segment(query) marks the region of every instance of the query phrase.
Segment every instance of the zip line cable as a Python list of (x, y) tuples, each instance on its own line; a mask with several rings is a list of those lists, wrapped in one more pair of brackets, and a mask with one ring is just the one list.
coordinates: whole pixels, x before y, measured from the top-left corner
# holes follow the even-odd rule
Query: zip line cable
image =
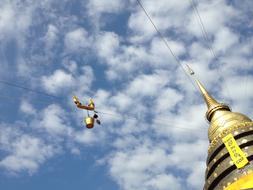
[[(196, 15), (198, 19), (198, 23), (199, 23), (204, 40), (206, 40), (207, 44), (207, 46), (209, 50), (213, 56), (214, 60), (219, 61), (219, 59), (214, 50), (211, 44), (211, 42), (208, 36), (208, 34), (205, 28), (202, 17), (201, 17), (198, 9), (196, 4), (194, 0), (189, 0), (191, 5), (192, 5), (193, 9), (194, 10)], [(227, 91), (227, 94), (230, 99), (231, 97), (229, 90), (229, 89), (226, 84), (225, 80), (224, 79), (224, 84)], [(218, 73), (222, 79), (223, 78), (224, 78), (220, 70), (217, 67), (215, 68)]]
[(51, 95), (47, 93), (40, 91), (39, 91), (29, 88), (19, 85), (9, 82), (2, 80), (0, 80), (0, 83), (5, 84), (5, 85), (14, 87), (29, 91), (34, 93), (44, 95), (52, 98), (59, 99), (63, 99), (56, 96), (52, 95)]
[[(1, 83), (5, 85), (17, 88), (28, 91), (38, 94), (45, 95), (49, 97), (54, 98), (58, 100), (63, 100), (63, 98), (58, 96), (54, 96), (41, 91), (39, 91), (26, 87), (9, 82), (1, 80), (0, 79), (0, 83)], [(129, 120), (138, 120), (138, 117), (133, 116), (129, 115), (126, 115), (122, 116), (122, 114), (116, 113), (109, 113), (102, 110), (100, 112), (99, 108), (96, 112), (104, 115), (108, 115), (117, 117), (121, 116)], [(15, 101), (14, 99), (18, 100), (18, 98), (14, 98), (9, 96), (0, 95), (0, 98), (3, 98), (8, 99), (13, 102)], [(154, 125), (156, 122), (158, 125), (157, 121), (159, 121), (174, 122), (171, 120), (161, 118), (159, 119), (153, 119), (154, 123), (153, 121)], [(39, 100), (41, 101), (36, 101), (42, 103), (47, 103), (49, 102)], [(180, 126), (185, 125), (187, 124), (185, 123), (181, 123)], [(191, 129), (186, 127), (185, 128), (180, 127), (180, 128), (185, 129)], [(200, 128), (197, 130), (202, 130), (202, 128)]]
[[(124, 115), (117, 113), (110, 113), (101, 111), (97, 111), (97, 113), (103, 114), (105, 115), (109, 115), (113, 117), (117, 117), (117, 119), (120, 115), (121, 116), (126, 119), (129, 120), (134, 120), (134, 121), (138, 120), (138, 117), (133, 116), (129, 115)], [(161, 119), (155, 119), (151, 120), (154, 121), (151, 123), (156, 124), (164, 124), (169, 122), (173, 123), (173, 121), (172, 120), (160, 118)], [(173, 126), (180, 126), (181, 129), (185, 129), (189, 130), (192, 128), (182, 127), (183, 126), (184, 126), (188, 124), (189, 126), (189, 121), (188, 123), (179, 123)], [(205, 131), (205, 129), (204, 128), (200, 128), (198, 127), (197, 129), (195, 128), (197, 130), (201, 130)], [(190, 124), (194, 124), (193, 122), (191, 123)], [(167, 124), (166, 124), (167, 126), (169, 125)]]
[(185, 70), (185, 69), (179, 59), (174, 53), (170, 47), (167, 41), (163, 35), (159, 30), (146, 10), (140, 1), (141, 0), (136, 0), (141, 8), (142, 8), (143, 12), (144, 12), (148, 19), (151, 23), (155, 29), (158, 34), (161, 38), (166, 46), (169, 50), (171, 54), (175, 59), (177, 63), (178, 63), (181, 68), (192, 84), (197, 91), (198, 91), (200, 90), (196, 87), (195, 83), (192, 82), (192, 77), (190, 73), (189, 75), (189, 72)]
[[(56, 96), (52, 96), (46, 93), (32, 89), (12, 83), (1, 80), (0, 79), (0, 83), (17, 88), (24, 89), (22, 90), (30, 91), (35, 93), (49, 96), (53, 98), (57, 98), (58, 100), (63, 99), (63, 98)], [(126, 119), (135, 120), (135, 121), (139, 119), (138, 118), (134, 116), (127, 115), (123, 115), (118, 113), (110, 113), (102, 111), (99, 110), (99, 109), (95, 112), (105, 115), (109, 115), (117, 117), (121, 116)], [(0, 95), (1, 99), (2, 98), (8, 99), (13, 102), (16, 101), (13, 99), (16, 99), (17, 101), (18, 98), (9, 97), (9, 96)], [(160, 124), (162, 123), (157, 123), (157, 121), (162, 121), (162, 117), (161, 119), (153, 119), (153, 124)], [(179, 127), (179, 128), (187, 130), (190, 130), (190, 128), (184, 127)], [(42, 103), (47, 103), (49, 102), (43, 101), (38, 101)], [(166, 119), (166, 122), (170, 122), (170, 120)], [(201, 128), (200, 128), (197, 130), (205, 130)], [(185, 123), (181, 125), (179, 126), (181, 126), (185, 124)], [(175, 125), (178, 126), (180, 125)], [(173, 122), (172, 120), (171, 122)], [(165, 122), (165, 119), (164, 120)]]
[[(21, 98), (14, 98), (9, 96), (1, 95), (0, 94), (0, 99), (7, 99), (12, 102), (15, 103), (18, 101), (21, 101)], [(38, 105), (39, 104), (44, 104), (49, 102), (38, 100), (36, 100), (36, 104)]]
[[(174, 127), (174, 129), (188, 130), (192, 130), (191, 128), (183, 127), (183, 126), (179, 124), (173, 125), (169, 125), (165, 123), (169, 121), (168, 120), (165, 122), (163, 122), (162, 118), (161, 120), (159, 119), (153, 119), (152, 125), (153, 124), (163, 125), (165, 126)], [(122, 114), (118, 114), (114, 113), (116, 114), (109, 113), (98, 111), (97, 112), (97, 113), (102, 114), (109, 115), (113, 117), (117, 117), (117, 119), (120, 115), (121, 116), (125, 119), (122, 120), (133, 120), (135, 121), (139, 119), (133, 116), (125, 115), (122, 116)], [(207, 131), (203, 128), (199, 128), (200, 127), (192, 129), (194, 130)]]
[(167, 41), (160, 31), (159, 31), (157, 27), (150, 16), (149, 15), (148, 13), (140, 1), (141, 0), (135, 0), (137, 1), (139, 5), (142, 9), (149, 20), (153, 26), (156, 31), (159, 35), (165, 44), (166, 46), (169, 50), (171, 54), (175, 59), (178, 64), (181, 64), (179, 59), (178, 58), (174, 53), (170, 47)]
[(139, 5), (143, 11), (150, 22), (153, 26), (156, 31), (164, 43), (165, 45), (168, 49), (170, 53), (174, 58), (179, 65), (194, 87), (195, 88), (198, 90), (196, 86), (192, 81), (191, 78), (188, 73), (183, 66), (179, 59), (172, 50), (169, 45), (166, 39), (155, 24), (151, 17), (146, 10), (142, 4), (140, 0), (136, 0)]
[[(148, 19), (151, 23), (158, 34), (161, 38), (165, 45), (168, 49), (170, 53), (174, 58), (188, 78), (194, 87), (196, 88), (196, 85), (192, 82), (192, 78), (190, 77), (188, 72), (185, 69), (179, 59), (175, 54), (170, 47), (168, 42), (161, 32), (159, 30), (140, 1), (141, 0), (136, 0), (144, 12)], [(199, 19), (199, 22), (201, 26), (202, 33), (204, 37), (205, 40), (209, 43), (208, 47), (211, 52), (216, 60), (217, 62), (218, 60), (218, 58), (214, 51), (212, 47), (206, 31), (204, 25), (194, 1), (192, 0), (191, 0), (193, 7), (196, 12)], [(1, 80), (0, 79), (0, 83), (10, 86), (18, 88), (29, 91), (35, 93), (47, 96), (52, 98), (59, 99), (63, 99), (63, 98), (56, 96), (40, 91), (39, 91), (25, 87), (9, 82)], [(116, 116), (116, 114), (108, 113), (100, 111), (96, 111), (101, 114), (105, 114), (113, 116)], [(129, 119), (133, 119), (138, 120), (138, 118), (133, 116), (122, 116)], [(158, 120), (156, 119), (153, 120), (156, 121), (152, 123), (155, 124), (156, 124)], [(189, 128), (182, 128), (181, 126), (181, 129), (191, 129)], [(201, 129), (203, 128), (199, 128), (198, 130)], [(217, 69), (218, 71), (220, 70), (218, 69)], [(117, 114), (120, 115), (122, 114)]]
[(199, 21), (199, 25), (200, 25), (203, 36), (203, 38), (207, 41), (208, 45), (207, 43), (209, 49), (213, 55), (213, 56), (217, 61), (218, 59), (211, 45), (210, 46), (211, 42), (209, 39), (207, 32), (203, 23), (203, 21), (198, 10), (194, 0), (189, 0), (192, 5), (193, 8), (197, 16)]
[[(167, 41), (163, 35), (159, 30), (146, 10), (142, 4), (139, 0), (136, 0), (153, 26), (158, 34), (161, 38), (165, 45), (168, 49), (170, 53), (174, 58), (190, 81), (194, 87), (195, 88), (198, 90), (194, 83), (192, 81), (191, 77), (190, 77), (188, 72), (185, 69), (179, 59), (174, 53), (170, 47)], [(45, 95), (53, 98), (62, 99), (62, 98), (55, 96), (42, 92), (24, 87), (9, 82), (3, 81), (0, 80), (0, 84), (1, 83), (11, 86), (19, 88), (30, 91), (36, 93)], [(113, 116), (114, 114), (103, 112), (97, 111), (98, 113), (105, 114)], [(137, 119), (138, 121), (138, 118), (131, 116), (132, 117), (128, 116), (127, 117), (133, 119)], [(123, 116), (125, 117), (127, 116)]]
[[(122, 116), (123, 117), (123, 120), (131, 120), (138, 121), (138, 118), (133, 116), (125, 115), (114, 113), (109, 113), (101, 111), (97, 110), (99, 111), (95, 111), (98, 113), (104, 115), (108, 115), (119, 118), (119, 116)], [(163, 125), (171, 127), (171, 126), (167, 124), (164, 122), (159, 122), (159, 120), (158, 119), (154, 119), (152, 123), (152, 124), (156, 124)], [(184, 127), (181, 126), (183, 125), (181, 125), (177, 124), (173, 126), (176, 126), (175, 129), (188, 130), (190, 130), (190, 128)], [(18, 98), (11, 98), (7, 96), (4, 96), (0, 95), (0, 98), (4, 98), (8, 99), (13, 102), (15, 102), (15, 100), (14, 99), (18, 100), (16, 99)], [(195, 130), (199, 130), (204, 131), (204, 129), (202, 128), (195, 129), (197, 128), (193, 129)]]
[[(192, 81), (191, 77), (190, 77), (188, 72), (185, 69), (179, 59), (172, 50), (169, 45), (167, 41), (163, 35), (159, 30), (146, 10), (140, 1), (141, 0), (136, 0), (144, 12), (148, 19), (151, 23), (158, 34), (164, 43), (165, 45), (168, 49), (170, 53), (174, 58), (190, 81), (194, 87), (195, 88), (197, 88), (195, 84)], [(0, 80), (0, 84), (1, 83), (11, 86), (19, 88), (30, 91), (36, 93), (45, 95), (53, 98), (62, 99), (62, 98), (52, 95), (42, 92), (32, 89), (26, 88), (28, 87), (23, 87), (19, 85), (14, 84), (9, 82), (3, 81)], [(208, 40), (207, 34), (206, 32), (200, 16), (199, 14), (198, 14), (202, 24), (201, 24), (202, 26), (206, 37), (204, 37)], [(114, 114), (103, 112), (97, 111), (98, 113), (105, 114), (113, 116), (116, 114)], [(138, 118), (131, 116), (126, 116), (129, 118), (133, 119), (137, 119), (138, 121)], [(216, 57), (214, 52), (212, 49), (212, 53), (213, 52), (215, 57)], [(189, 127), (187, 130), (190, 129)], [(193, 4), (195, 5), (194, 2)]]
[[(46, 96), (52, 98), (60, 100), (63, 100), (63, 98), (58, 96), (49, 94), (42, 91), (40, 91), (30, 88), (23, 86), (7, 81), (0, 79), (0, 83), (1, 83), (5, 85), (17, 88), (28, 91), (34, 93)], [(95, 94), (95, 92), (91, 90), (87, 91), (87, 92), (91, 94), (89, 95)]]

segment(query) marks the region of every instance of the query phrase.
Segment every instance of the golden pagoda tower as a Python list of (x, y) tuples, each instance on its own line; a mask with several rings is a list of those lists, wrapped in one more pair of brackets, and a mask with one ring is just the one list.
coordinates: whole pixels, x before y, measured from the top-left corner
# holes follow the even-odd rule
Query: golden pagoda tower
[(202, 95), (207, 105), (206, 117), (210, 124), (208, 131), (209, 145), (208, 152), (208, 156), (206, 161), (207, 167), (205, 175), (205, 181), (204, 190), (253, 190), (253, 123), (251, 119), (240, 113), (232, 112), (228, 105), (217, 102), (206, 90), (200, 82), (196, 80), (198, 86)]

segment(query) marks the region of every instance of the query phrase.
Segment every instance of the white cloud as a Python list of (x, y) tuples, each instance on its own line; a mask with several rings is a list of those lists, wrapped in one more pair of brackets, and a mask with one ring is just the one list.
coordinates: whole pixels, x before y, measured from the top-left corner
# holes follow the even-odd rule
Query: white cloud
[(207, 153), (207, 142), (202, 140), (203, 141), (198, 141), (191, 143), (179, 143), (173, 146), (172, 153), (169, 157), (169, 164), (179, 169), (190, 172), (187, 178), (187, 180), (188, 186), (193, 188), (194, 189), (198, 188), (203, 187), (204, 181), (204, 170), (206, 166), (205, 165), (205, 160)]
[[(98, 137), (98, 135), (94, 133), (94, 131), (86, 129), (87, 130), (84, 130), (80, 132), (75, 133), (73, 136), (73, 138), (74, 138), (76, 142), (83, 144), (91, 145), (95, 143), (94, 142), (102, 141), (102, 139)], [(83, 127), (85, 127), (84, 125)]]
[(140, 98), (144, 97), (145, 96), (153, 96), (157, 95), (157, 91), (166, 85), (168, 81), (162, 79), (164, 77), (158, 74), (154, 74), (152, 75), (141, 75), (139, 76), (129, 84), (127, 92), (132, 96), (136, 96)]
[[(151, 43), (151, 52), (155, 53), (153, 54), (158, 54), (158, 56), (162, 57), (166, 57), (167, 55), (171, 56), (166, 47), (165, 49), (165, 45), (164, 43), (161, 39), (155, 38), (154, 38)], [(176, 56), (179, 56), (185, 53), (185, 51), (186, 51), (183, 43), (174, 41), (167, 39), (166, 39), (171, 49)]]
[(155, 104), (156, 105), (155, 108), (157, 111), (158, 112), (162, 112), (170, 110), (173, 110), (175, 105), (180, 101), (184, 98), (183, 97), (182, 94), (177, 92), (177, 91), (173, 89), (167, 88), (166, 90), (162, 91), (161, 92), (158, 97)]
[[(223, 86), (223, 89), (226, 89), (226, 85), (227, 87), (228, 85), (230, 94), (234, 97), (231, 97), (236, 101), (242, 101), (245, 99), (250, 99), (253, 95), (253, 87), (251, 84), (253, 83), (253, 79), (251, 75), (242, 75), (244, 76), (236, 75), (238, 76), (234, 76), (228, 77), (226, 78), (226, 82)], [(226, 94), (224, 94), (222, 95), (226, 96)]]
[(67, 89), (74, 83), (74, 79), (71, 74), (69, 74), (62, 70), (56, 70), (52, 75), (47, 77), (45, 76), (43, 76), (41, 80), (42, 82), (43, 87), (49, 92), (54, 94), (62, 90)]
[(198, 161), (192, 162), (192, 167), (190, 175), (187, 178), (187, 183), (192, 187), (194, 188), (192, 189), (199, 189), (199, 188), (204, 186), (204, 181), (205, 181), (204, 177), (205, 175), (204, 171), (206, 168), (206, 163), (203, 159), (203, 161)]
[(36, 110), (33, 106), (33, 105), (28, 102), (24, 100), (24, 101), (21, 102), (20, 109), (21, 111), (29, 115), (33, 115), (37, 113)]
[(251, 75), (249, 74), (241, 75), (235, 74), (228, 77), (226, 77), (226, 81), (227, 82), (222, 85), (223, 92), (222, 90), (222, 96), (225, 97), (231, 98), (233, 101), (231, 107), (235, 112), (238, 112), (243, 113), (247, 115), (251, 118), (252, 118), (252, 108), (251, 110), (252, 104), (253, 88), (252, 83), (253, 85), (253, 79)]
[[(167, 157), (166, 153), (162, 150), (158, 148), (154, 149), (150, 149), (144, 145), (142, 146), (138, 146), (132, 150), (122, 152), (121, 150), (117, 152), (110, 158), (109, 163), (111, 167), (110, 172), (113, 177), (120, 185), (124, 189), (133, 190), (137, 188), (140, 189), (149, 189), (150, 184), (150, 180), (154, 179), (154, 176), (158, 175), (165, 170), (167, 161)], [(179, 184), (175, 184), (175, 188), (176, 186)]]
[(96, 39), (96, 43), (95, 50), (97, 54), (100, 58), (100, 62), (105, 64), (109, 67), (106, 71), (106, 75), (108, 79), (112, 80), (117, 79), (122, 79), (126, 77), (129, 77), (129, 75), (134, 73), (134, 71), (139, 70), (137, 69), (143, 66), (142, 60), (148, 60), (147, 56), (147, 52), (141, 47), (135, 45), (129, 44), (131, 45), (123, 45), (123, 42), (121, 42), (120, 38), (117, 34), (110, 32), (103, 32), (98, 35)]
[[(7, 72), (13, 72), (10, 67), (18, 62), (19, 62), (21, 66), (22, 61), (22, 57), (20, 52), (25, 49), (26, 45), (26, 36), (28, 35), (27, 31), (31, 25), (32, 21), (31, 17), (35, 6), (26, 6), (24, 2), (24, 4), (17, 3), (14, 1), (2, 0), (0, 6), (0, 40), (1, 44), (0, 48), (1, 70), (1, 74), (5, 76)], [(23, 69), (25, 67), (18, 66)], [(13, 62), (10, 64), (10, 60)], [(10, 55), (9, 50), (12, 54)]]
[[(203, 44), (199, 43), (193, 43), (190, 45), (189, 52), (191, 56), (192, 57), (196, 60), (198, 60), (202, 62), (207, 63), (209, 63), (211, 58), (212, 58), (213, 55), (211, 53), (208, 48), (206, 48)], [(207, 66), (205, 63), (205, 67), (207, 67)]]
[[(170, 52), (166, 47), (163, 40), (156, 38), (155, 38), (151, 41), (150, 48), (150, 66), (154, 67), (155, 68), (161, 68), (162, 66), (166, 66), (166, 68), (172, 67), (176, 66), (174, 57), (172, 56)], [(183, 43), (175, 41), (168, 39), (166, 39), (166, 40), (174, 54), (174, 55), (178, 57), (186, 52), (186, 48), (185, 48)]]
[(153, 36), (155, 33), (156, 32), (153, 27), (149, 22), (149, 21), (146, 17), (144, 13), (140, 11), (141, 12), (132, 13), (128, 22), (128, 27), (134, 31), (138, 34), (138, 36), (144, 35), (144, 38), (142, 36), (141, 40), (142, 39), (149, 37)]
[[(169, 165), (175, 166), (181, 169), (188, 170), (188, 169), (193, 170), (195, 169), (195, 166), (191, 164), (198, 161), (204, 161), (205, 157), (207, 153), (207, 148), (208, 142), (202, 140), (198, 140), (191, 143), (186, 143), (186, 142), (174, 144), (172, 148), (172, 152), (169, 157), (167, 161), (171, 164)], [(198, 147), (197, 149), (194, 147)], [(205, 152), (205, 154), (202, 153)]]
[(78, 66), (76, 62), (72, 60), (64, 60), (63, 63), (64, 68), (68, 70), (68, 71), (72, 73), (76, 73), (78, 68)]
[(59, 32), (57, 27), (51, 24), (50, 25), (49, 23), (47, 32), (44, 38), (45, 39), (46, 47), (50, 50), (54, 45), (58, 37), (58, 34)]
[(13, 30), (12, 22), (14, 18), (14, 11), (11, 6), (12, 5), (7, 5), (3, 7), (1, 7), (1, 16), (0, 25), (0, 29), (2, 32), (5, 31)]
[(223, 27), (225, 28), (223, 28), (217, 32), (215, 41), (214, 42), (214, 48), (216, 51), (220, 51), (224, 52), (233, 45), (235, 45), (237, 44), (239, 40), (238, 36), (231, 31), (227, 28)]
[[(233, 7), (228, 5), (224, 0), (220, 0), (222, 1), (213, 1), (209, 2), (201, 1), (197, 6), (197, 8), (201, 17), (204, 26), (206, 31), (209, 36), (209, 40), (213, 37), (209, 35), (213, 35), (221, 29), (237, 15), (237, 11)], [(190, 21), (187, 26), (187, 30), (188, 29), (190, 33), (202, 38), (202, 30), (201, 28), (199, 19), (196, 12), (192, 10)]]
[(124, 6), (125, 5), (123, 1), (117, 0), (109, 0), (111, 1), (103, 0), (89, 0), (88, 5), (89, 13), (92, 15), (104, 13), (116, 13), (120, 11)]
[(95, 128), (91, 130), (86, 129), (85, 124), (83, 119), (85, 114), (80, 110), (77, 110), (80, 112), (81, 116), (82, 117), (78, 117), (78, 126), (77, 124), (78, 129), (72, 128), (69, 121), (68, 117), (70, 117), (63, 108), (57, 105), (53, 104), (43, 110), (39, 116), (38, 120), (36, 120), (32, 124), (37, 123), (37, 125), (35, 126), (31, 126), (34, 128), (39, 127), (39, 130), (43, 130), (46, 134), (46, 136), (52, 136), (53, 138), (53, 142), (57, 142), (59, 145), (60, 140), (63, 138), (69, 142), (71, 142), (71, 146), (66, 148), (70, 148), (70, 152), (71, 151), (78, 148), (79, 147), (72, 143), (74, 143), (74, 142), (78, 143), (82, 145), (91, 145), (100, 141), (102, 141), (103, 137), (104, 136), (103, 131), (99, 131), (99, 129), (95, 129)]
[[(159, 108), (158, 111), (159, 115), (155, 115), (154, 118), (154, 124), (153, 129), (154, 127), (155, 132), (162, 136), (168, 137), (169, 139), (173, 139), (173, 141), (178, 142), (189, 142), (193, 140), (194, 139), (206, 139), (207, 141), (207, 128), (203, 127), (207, 125), (204, 116), (206, 108), (206, 106), (204, 105), (189, 105), (186, 101), (182, 101), (178, 106), (177, 113), (174, 112), (173, 108), (170, 110), (162, 112), (161, 112)], [(198, 112), (194, 111), (198, 109)], [(159, 128), (156, 126), (160, 126)]]
[(88, 35), (87, 31), (83, 28), (78, 28), (66, 34), (64, 42), (65, 43), (65, 47), (67, 50), (68, 51), (75, 52), (82, 51), (86, 48), (90, 46), (91, 40)]
[(42, 139), (29, 135), (24, 134), (11, 126), (11, 128), (6, 126), (1, 126), (1, 134), (5, 136), (0, 138), (0, 149), (7, 153), (5, 157), (0, 160), (0, 167), (4, 168), (10, 172), (16, 174), (23, 171), (27, 171), (31, 174), (37, 171), (40, 165), (57, 153), (58, 153), (58, 149), (52, 145), (46, 144)]
[(120, 42), (119, 36), (112, 32), (106, 32), (99, 34), (96, 40), (96, 50), (98, 54), (99, 55), (104, 58), (106, 59), (110, 59), (110, 57), (115, 56), (119, 47), (119, 40)]
[(68, 124), (68, 123), (65, 111), (60, 106), (53, 104), (44, 109), (43, 112), (41, 114), (41, 119), (37, 125), (44, 129), (50, 134), (56, 136), (67, 136), (71, 134), (72, 133), (72, 129), (66, 125)]
[(120, 111), (128, 110), (129, 108), (129, 107), (133, 106), (134, 102), (132, 99), (125, 94), (121, 93), (117, 94), (117, 95), (112, 97), (111, 99), (111, 103), (117, 107), (117, 109), (118, 107)]
[(147, 183), (153, 188), (151, 189), (163, 190), (167, 190), (169, 188), (173, 188), (173, 190), (178, 190), (183, 189), (182, 186), (181, 184), (180, 186), (180, 180), (175, 177), (172, 175), (160, 174), (162, 175), (159, 175), (150, 180), (151, 181)]
[(4, 3), (0, 5), (0, 29), (1, 33), (0, 37), (1, 41), (3, 38), (14, 37), (14, 39), (16, 34), (17, 40), (23, 40), (18, 38), (23, 38), (24, 33), (30, 25), (31, 23), (31, 19), (30, 17), (32, 13), (32, 7), (27, 7), (23, 9), (19, 9), (22, 7), (14, 2), (5, 1)]
[(77, 148), (73, 148), (72, 150), (71, 148), (71, 153), (75, 155), (80, 155), (81, 153), (81, 151)]
[(68, 97), (70, 96), (77, 95), (91, 94), (92, 90), (90, 88), (92, 84), (95, 79), (92, 67), (87, 65), (83, 66), (78, 66), (76, 62), (71, 60), (64, 60), (61, 69), (56, 69), (51, 75), (49, 74), (46, 76), (41, 76), (39, 83), (39, 85), (37, 84), (35, 85), (41, 87), (51, 94), (65, 94), (67, 98)]
[(80, 95), (88, 97), (87, 96), (87, 94), (94, 94), (91, 88), (92, 88), (92, 84), (95, 80), (96, 79), (93, 72), (93, 68), (90, 66), (84, 66), (80, 68), (80, 65), (79, 68), (79, 73), (78, 77), (75, 78), (75, 82), (74, 83), (73, 82), (71, 87), (76, 89), (75, 90), (76, 95)]
[[(185, 2), (173, 0), (174, 1), (164, 0), (159, 1), (157, 2), (148, 0), (146, 1), (142, 1), (142, 3), (144, 7), (158, 28), (162, 33), (166, 30), (170, 29), (175, 28), (179, 29), (179, 26), (185, 25), (187, 22), (187, 17), (181, 15), (186, 15), (188, 14), (189, 2)], [(137, 36), (142, 40), (150, 40), (150, 38), (156, 34), (156, 32), (154, 28), (142, 10), (137, 3), (134, 3), (135, 7), (137, 6), (136, 12), (132, 12), (128, 22), (128, 26), (134, 33)]]

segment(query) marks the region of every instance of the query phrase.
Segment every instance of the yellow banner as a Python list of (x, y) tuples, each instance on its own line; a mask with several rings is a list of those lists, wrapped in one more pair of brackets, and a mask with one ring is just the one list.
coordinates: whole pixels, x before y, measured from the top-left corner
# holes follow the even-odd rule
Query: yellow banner
[(229, 134), (222, 139), (222, 140), (226, 147), (234, 164), (235, 164), (237, 168), (241, 168), (243, 167), (249, 162), (243, 151), (240, 148), (237, 143), (232, 134)]

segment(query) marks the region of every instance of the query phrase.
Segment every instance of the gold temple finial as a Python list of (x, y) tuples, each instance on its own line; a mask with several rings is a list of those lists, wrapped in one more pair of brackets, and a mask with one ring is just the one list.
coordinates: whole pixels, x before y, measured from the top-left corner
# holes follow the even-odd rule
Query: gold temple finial
[(206, 116), (207, 120), (210, 121), (211, 121), (211, 117), (214, 112), (218, 110), (222, 110), (221, 109), (230, 111), (230, 109), (228, 105), (217, 102), (207, 91), (204, 87), (199, 80), (195, 79), (197, 84), (204, 99), (207, 105), (208, 111), (207, 109)]
[(203, 96), (208, 108), (209, 109), (214, 106), (218, 105), (219, 104), (207, 91), (204, 87), (199, 80), (196, 79), (196, 82), (202, 95)]
[(206, 116), (207, 120), (210, 122), (210, 126), (208, 130), (208, 135), (210, 143), (211, 142), (216, 138), (218, 138), (220, 134), (226, 130), (228, 130), (240, 124), (244, 123), (251, 122), (251, 119), (244, 115), (240, 113), (231, 112), (231, 111), (228, 105), (221, 103), (217, 102), (207, 91), (201, 83), (195, 76), (195, 72), (187, 65), (189, 72), (190, 75), (192, 76), (196, 83), (207, 105), (208, 111), (207, 109)]

